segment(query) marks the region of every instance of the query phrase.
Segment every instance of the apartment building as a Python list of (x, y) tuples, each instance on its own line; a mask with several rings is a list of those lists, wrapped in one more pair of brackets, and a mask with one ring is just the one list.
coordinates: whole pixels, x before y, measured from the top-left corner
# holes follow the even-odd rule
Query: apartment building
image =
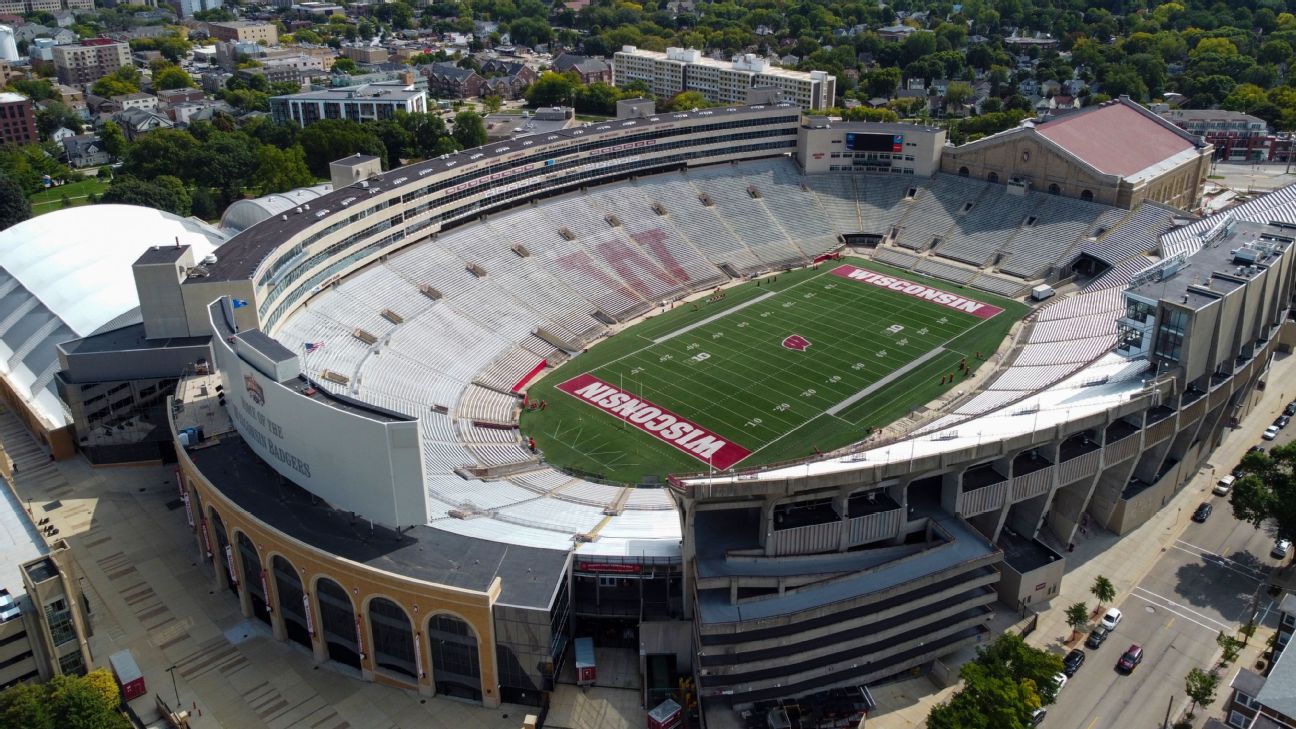
[(69, 545), (60, 538), (49, 543), (20, 502), (16, 492), (0, 478), (0, 536), (6, 538), (5, 559), (0, 560), (0, 690), (22, 682), (47, 680), (55, 675), (85, 673), (92, 661), (87, 641), (90, 629), (75, 563)]
[(665, 53), (639, 49), (633, 46), (625, 46), (613, 56), (613, 85), (624, 86), (634, 81), (644, 81), (657, 97), (668, 98), (685, 91), (697, 91), (710, 101), (717, 103), (745, 104), (748, 92), (755, 87), (773, 87), (782, 91), (784, 100), (806, 109), (822, 109), (832, 107), (835, 96), (836, 77), (823, 71), (805, 72), (785, 69), (771, 65), (768, 59), (752, 54), (743, 54), (728, 62), (707, 58), (698, 49), (668, 48)]
[(34, 117), (34, 112), (31, 100), (21, 94), (9, 92), (0, 92), (0, 147), (11, 144), (18, 145), (34, 143), (38, 140)]
[(46, 12), (55, 13), (66, 10), (77, 12), (88, 12), (94, 9), (94, 0), (0, 0), (0, 14), (9, 14), (18, 15), (34, 12)]
[(52, 50), (55, 69), (60, 84), (77, 85), (91, 83), (130, 63), (130, 49), (127, 43), (100, 38), (87, 40), (77, 44), (54, 46)]
[(427, 92), (415, 89), (401, 82), (367, 84), (358, 86), (317, 90), (296, 94), (270, 97), (271, 114), (275, 122), (292, 122), (304, 126), (325, 119), (349, 119), (357, 121), (392, 118), (398, 109), (413, 113), (427, 111)]
[(1214, 159), (1219, 161), (1246, 162), (1285, 160), (1290, 146), (1288, 135), (1277, 135), (1271, 132), (1265, 120), (1242, 112), (1214, 109), (1176, 109), (1159, 111), (1162, 118), (1189, 132), (1200, 136), (1214, 146)]
[(248, 42), (257, 43), (264, 46), (274, 46), (279, 44), (277, 27), (271, 23), (248, 21), (231, 21), (207, 23), (209, 33), (212, 38), (229, 42)]

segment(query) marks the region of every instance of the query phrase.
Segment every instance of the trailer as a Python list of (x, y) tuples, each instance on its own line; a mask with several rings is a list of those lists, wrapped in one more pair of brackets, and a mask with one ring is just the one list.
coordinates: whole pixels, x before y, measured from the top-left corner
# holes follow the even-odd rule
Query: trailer
[(126, 701), (132, 700), (146, 693), (147, 691), (144, 678), (133, 656), (132, 650), (127, 649), (111, 655), (109, 661), (114, 676)]
[(597, 671), (593, 641), (589, 636), (574, 639), (575, 653), (575, 664), (577, 675), (577, 684), (581, 686), (593, 685), (597, 677)]
[(648, 713), (648, 729), (672, 729), (680, 725), (682, 718), (682, 707), (672, 699), (667, 699)]

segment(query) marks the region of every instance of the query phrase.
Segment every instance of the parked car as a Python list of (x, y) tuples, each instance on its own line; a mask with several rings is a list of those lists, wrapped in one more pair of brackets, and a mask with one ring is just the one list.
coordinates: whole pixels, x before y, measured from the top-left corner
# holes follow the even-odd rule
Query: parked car
[(1281, 415), (1274, 421), (1273, 425), (1277, 426), (1279, 429), (1283, 429), (1289, 424), (1291, 420), (1290, 416), (1285, 415)]
[(1291, 541), (1286, 539), (1279, 539), (1275, 544), (1271, 552), (1271, 557), (1278, 559), (1284, 559), (1288, 554), (1291, 547)]
[(1046, 708), (1039, 708), (1032, 713), (1030, 721), (1030, 727), (1038, 726), (1043, 721), (1047, 714)]
[(1296, 401), (1288, 403), (1283, 412), (1284, 415), (1289, 416), (1296, 416)]
[(1064, 674), (1069, 677), (1072, 676), (1081, 668), (1085, 661), (1086, 655), (1083, 650), (1077, 649), (1073, 649), (1064, 657)]
[(1213, 511), (1213, 506), (1209, 503), (1202, 503), (1197, 508), (1191, 517), (1194, 522), (1203, 523), (1207, 521)]
[(1230, 474), (1221, 478), (1213, 488), (1213, 493), (1224, 497), (1230, 493), (1234, 483), (1237, 480), (1238, 476)]
[(1248, 449), (1247, 453), (1265, 453), (1265, 448), (1260, 445), (1254, 445)]
[(1138, 644), (1132, 644), (1117, 662), (1117, 670), (1127, 673), (1132, 672), (1143, 659), (1143, 649)]
[(1056, 673), (1053, 678), (1055, 682), (1057, 693), (1060, 693), (1069, 679), (1065, 673)]
[(1093, 628), (1089, 634), (1085, 642), (1086, 647), (1093, 649), (1097, 649), (1105, 642), (1111, 631), (1101, 625)]
[(1100, 626), (1110, 631), (1114, 630), (1121, 621), (1123, 617), (1122, 613), (1118, 608), (1112, 607), (1105, 614), (1101, 620)]
[(1263, 432), (1262, 437), (1265, 440), (1274, 440), (1279, 432), (1279, 427), (1275, 425), (1271, 425)]

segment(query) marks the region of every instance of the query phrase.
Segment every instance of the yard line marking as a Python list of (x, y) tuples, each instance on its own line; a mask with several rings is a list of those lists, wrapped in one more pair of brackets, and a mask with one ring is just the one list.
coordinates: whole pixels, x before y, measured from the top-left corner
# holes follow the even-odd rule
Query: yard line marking
[(698, 328), (702, 327), (722, 318), (774, 296), (779, 292), (771, 291), (734, 306), (726, 310), (705, 318), (662, 336), (652, 340), (654, 344), (659, 344)]
[[(1201, 618), (1214, 624), (1225, 630), (1232, 630), (1235, 626), (1222, 622), (1202, 613), (1174, 601), (1167, 597), (1155, 593), (1140, 586), (1135, 586), (1134, 591), (1142, 592), (1152, 596), (1166, 603), (1163, 607), (1169, 609), (1173, 607)], [(1194, 620), (1181, 612), (1173, 610), (1170, 611), (1190, 621), (1202, 625), (1198, 621)], [(1153, 601), (1140, 597), (1149, 603)]]
[(880, 388), (905, 375), (945, 351), (944, 346), (939, 346), (912, 360), (909, 364), (897, 369), (851, 396), (829, 408), (825, 413), (834, 416), (842, 410), (861, 400)]

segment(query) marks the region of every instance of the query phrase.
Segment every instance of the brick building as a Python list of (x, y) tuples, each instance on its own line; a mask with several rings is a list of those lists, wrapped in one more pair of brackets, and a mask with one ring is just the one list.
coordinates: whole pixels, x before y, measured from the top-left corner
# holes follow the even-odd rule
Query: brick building
[(130, 63), (130, 49), (128, 44), (100, 38), (87, 40), (77, 44), (54, 46), (52, 50), (55, 69), (60, 84), (77, 85), (91, 83)]
[(30, 144), (38, 140), (34, 118), (34, 112), (31, 100), (20, 94), (0, 91), (0, 146)]

